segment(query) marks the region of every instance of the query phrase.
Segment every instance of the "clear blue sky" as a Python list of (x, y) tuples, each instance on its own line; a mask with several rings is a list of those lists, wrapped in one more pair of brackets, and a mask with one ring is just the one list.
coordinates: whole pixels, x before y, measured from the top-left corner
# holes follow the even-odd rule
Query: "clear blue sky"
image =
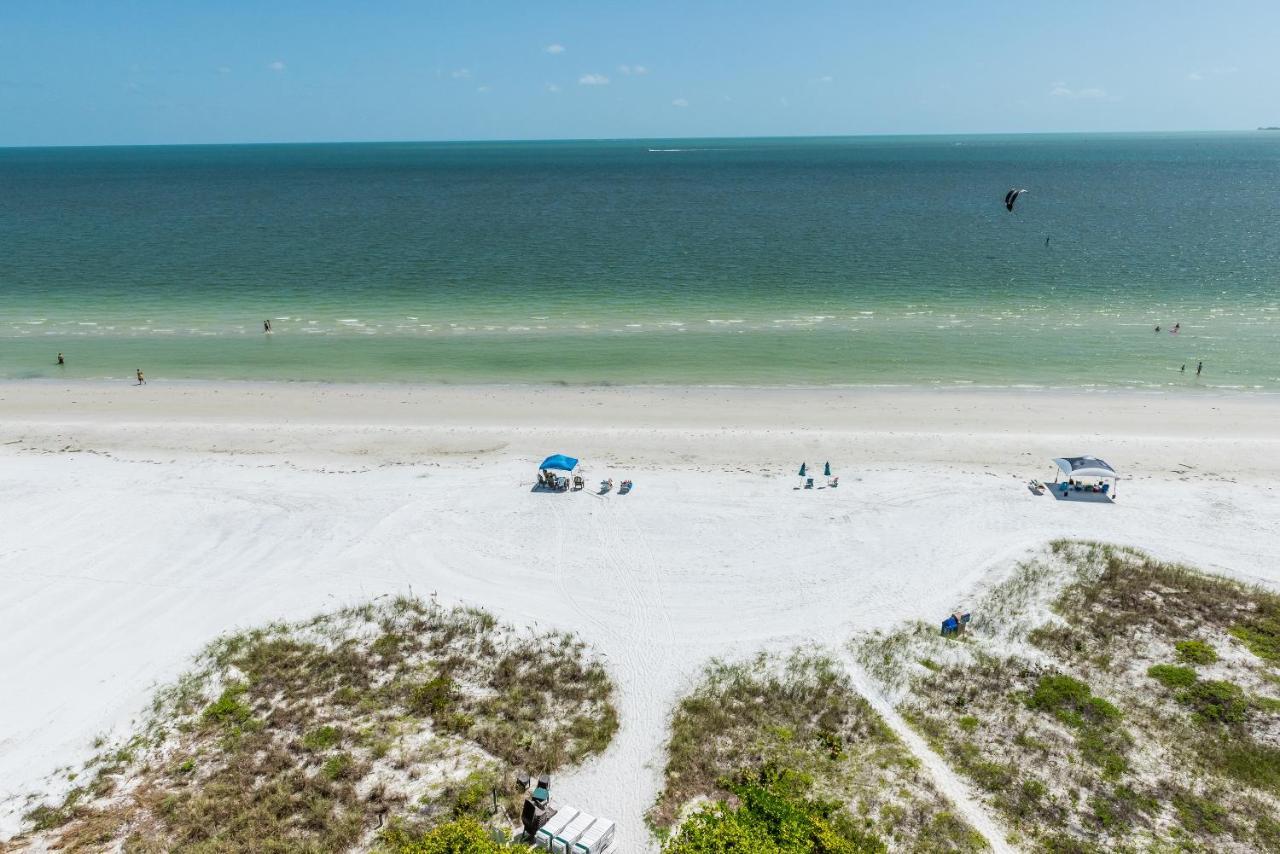
[(1233, 129), (1280, 123), (1280, 3), (1275, 0), (1110, 2), (899, 1), (685, 2), (447, 2), (324, 2), (0, 0), (0, 145), (694, 136)]

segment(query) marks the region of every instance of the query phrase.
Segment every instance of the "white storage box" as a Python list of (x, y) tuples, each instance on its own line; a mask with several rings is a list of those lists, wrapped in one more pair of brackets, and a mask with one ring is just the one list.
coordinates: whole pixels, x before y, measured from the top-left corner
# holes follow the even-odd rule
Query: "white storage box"
[(561, 807), (535, 835), (535, 846), (551, 852), (551, 844), (554, 837), (579, 815), (579, 811), (571, 807)]
[(594, 817), (584, 812), (580, 812), (574, 819), (553, 837), (551, 851), (555, 854), (572, 854), (572, 845), (595, 821)]
[(609, 848), (613, 841), (615, 834), (616, 826), (614, 822), (606, 819), (598, 819), (573, 843), (572, 850), (573, 854), (601, 854)]

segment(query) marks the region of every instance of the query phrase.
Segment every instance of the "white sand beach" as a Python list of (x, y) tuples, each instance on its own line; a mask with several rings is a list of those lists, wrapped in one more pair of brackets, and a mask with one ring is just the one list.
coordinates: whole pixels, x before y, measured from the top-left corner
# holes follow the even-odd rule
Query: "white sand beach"
[[(196, 651), (222, 632), (406, 591), (483, 607), (513, 623), (575, 630), (606, 656), (620, 689), (621, 731), (605, 755), (554, 780), (556, 797), (619, 821), (623, 851), (653, 850), (642, 816), (658, 792), (667, 715), (707, 659), (811, 642), (840, 646), (852, 633), (909, 618), (940, 620), (978, 587), (1053, 537), (1111, 540), (1250, 581), (1280, 586), (1280, 398), (1271, 396), (954, 390), (846, 389), (437, 387), (182, 383), (147, 384), (17, 382), (0, 385), (0, 679), (8, 699), (0, 711), (0, 840), (16, 831), (25, 793), (50, 791), (50, 774), (86, 759), (98, 734), (123, 732), (157, 685), (178, 675)], [(1104, 457), (1122, 473), (1116, 503), (1066, 502), (1028, 491), (1027, 480), (1052, 476), (1049, 457), (1086, 453)], [(554, 451), (581, 457), (587, 490), (562, 495), (532, 490), (538, 461)], [(839, 488), (798, 489), (801, 461), (817, 469), (830, 460)], [(601, 478), (634, 479), (632, 494), (596, 494)]]

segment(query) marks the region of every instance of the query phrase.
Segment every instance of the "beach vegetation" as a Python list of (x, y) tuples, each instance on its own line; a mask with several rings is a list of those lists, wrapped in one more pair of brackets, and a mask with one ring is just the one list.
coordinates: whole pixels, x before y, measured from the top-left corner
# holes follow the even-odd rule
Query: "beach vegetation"
[(1167, 688), (1174, 689), (1187, 688), (1195, 684), (1197, 677), (1194, 670), (1184, 666), (1164, 664), (1159, 664), (1148, 667), (1147, 675), (1159, 682)]
[(1179, 660), (1191, 664), (1197, 664), (1202, 665), (1215, 663), (1218, 659), (1218, 654), (1212, 645), (1200, 640), (1177, 641), (1174, 646)]
[(733, 802), (719, 801), (697, 810), (682, 823), (678, 831), (663, 847), (664, 854), (709, 854), (713, 852), (737, 852), (767, 854), (878, 854), (887, 850), (884, 842), (858, 825), (837, 801), (811, 797), (812, 780), (804, 774), (765, 766), (759, 771), (726, 785), (734, 795)]
[(787, 656), (762, 655), (740, 662), (715, 661), (708, 665), (696, 687), (679, 702), (672, 719), (662, 791), (647, 817), (669, 854), (708, 851), (876, 851), (888, 848), (907, 851), (980, 850), (986, 845), (976, 832), (951, 812), (927, 773), (872, 707), (854, 690), (844, 669), (820, 651), (802, 648)]
[[(884, 691), (898, 697), (900, 713), (955, 770), (968, 778), (1026, 847), (1049, 851), (1171, 850), (1279, 850), (1275, 815), (1280, 815), (1280, 704), (1275, 673), (1280, 597), (1270, 591), (1153, 558), (1133, 548), (1063, 540), (1052, 543), (1040, 557), (1022, 562), (974, 606), (968, 644), (940, 658), (936, 630), (921, 631), (916, 624), (854, 640), (851, 649)], [(910, 666), (927, 656), (949, 662), (937, 670)]]
[(67, 852), (115, 847), (140, 854), (167, 851), (337, 851), (368, 846), (371, 833), (383, 848), (417, 851), (487, 851), (469, 839), (498, 844), (477, 822), (494, 827), (508, 841), (521, 804), (513, 770), (552, 771), (603, 750), (618, 727), (611, 680), (600, 662), (571, 634), (518, 631), (475, 609), (446, 609), (420, 600), (403, 598), (339, 611), (297, 624), (278, 624), (221, 638), (202, 653), (192, 671), (159, 692), (140, 731), (123, 744), (106, 745), (84, 770), (88, 781), (56, 804), (41, 805), (27, 814), (27, 835)]

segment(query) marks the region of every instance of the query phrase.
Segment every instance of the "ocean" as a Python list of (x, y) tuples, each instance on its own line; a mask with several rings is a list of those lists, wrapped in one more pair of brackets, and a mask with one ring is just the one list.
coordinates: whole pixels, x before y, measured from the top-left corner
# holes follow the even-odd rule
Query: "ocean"
[[(451, 383), (874, 385), (1280, 390), (1280, 133), (1248, 133), (279, 145), (0, 149), (0, 378), (128, 378), (140, 366), (152, 381), (175, 378)], [(1002, 199), (1012, 187), (1028, 188), (1010, 214)]]

